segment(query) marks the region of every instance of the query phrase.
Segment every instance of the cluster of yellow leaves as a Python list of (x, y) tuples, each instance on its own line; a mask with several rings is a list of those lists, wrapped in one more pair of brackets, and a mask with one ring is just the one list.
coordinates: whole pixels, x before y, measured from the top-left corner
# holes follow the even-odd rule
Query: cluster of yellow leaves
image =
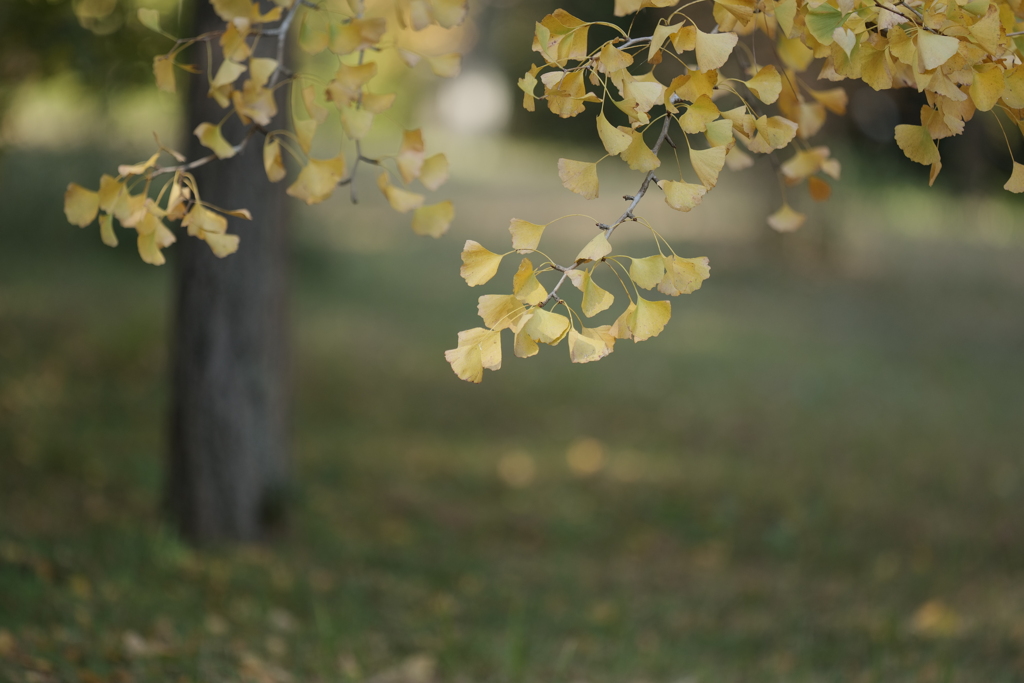
[[(670, 302), (645, 300), (638, 288), (654, 289), (671, 296), (695, 291), (709, 274), (707, 258), (688, 259), (660, 254), (643, 258), (613, 256), (608, 238), (623, 221), (640, 221), (661, 237), (633, 212), (651, 185), (658, 185), (668, 206), (687, 213), (718, 183), (722, 169), (743, 170), (759, 156), (791, 152), (774, 163), (784, 187), (806, 183), (811, 199), (824, 202), (831, 194), (830, 180), (839, 180), (842, 168), (827, 148), (806, 142), (821, 130), (829, 113), (844, 115), (848, 101), (843, 87), (812, 88), (800, 78), (818, 59), (822, 80), (861, 79), (876, 90), (912, 86), (927, 96), (919, 125), (897, 126), (895, 140), (910, 159), (931, 166), (931, 182), (942, 167), (936, 141), (960, 133), (975, 111), (998, 110), (1024, 132), (1023, 2), (1016, 0), (700, 0), (711, 4), (715, 25), (697, 26), (680, 0), (615, 0), (614, 15), (623, 17), (645, 8), (678, 9), (663, 13), (651, 36), (633, 37), (608, 22), (587, 22), (559, 9), (536, 24), (532, 49), (543, 57), (519, 81), (525, 109), (535, 111), (539, 99), (559, 118), (575, 117), (597, 104), (596, 129), (607, 156), (595, 162), (559, 159), (557, 172), (565, 188), (589, 200), (600, 196), (599, 162), (614, 156), (645, 176), (638, 194), (626, 197), (631, 205), (615, 224), (597, 224), (601, 231), (569, 265), (557, 265), (548, 258), (537, 267), (525, 257), (514, 276), (512, 294), (481, 296), (478, 311), (486, 326), (460, 333), (458, 346), (446, 355), (459, 378), (479, 383), (483, 370), (501, 367), (500, 331), (511, 329), (515, 355), (526, 358), (538, 352), (538, 343), (555, 344), (568, 337), (572, 362), (590, 362), (610, 354), (617, 339), (643, 340), (659, 334), (671, 314)], [(587, 328), (581, 316), (557, 295), (566, 279), (582, 292), (580, 311), (587, 319), (611, 307), (615, 297), (593, 281), (604, 265), (618, 277), (630, 302), (612, 324)], [(470, 240), (464, 249), (462, 275), (471, 287), (493, 278), (503, 257)], [(512, 250), (525, 254), (536, 253), (545, 225), (512, 220)], [(687, 155), (692, 176), (673, 179), (654, 175), (662, 167), (661, 148), (666, 141)], [(770, 227), (783, 233), (798, 229), (807, 219), (783, 198), (782, 206), (766, 219)], [(1024, 165), (1015, 162), (1006, 190), (1024, 192)], [(589, 31), (600, 26), (620, 32), (592, 49)], [(549, 293), (536, 278), (545, 271), (561, 275)], [(766, 41), (773, 48), (766, 63), (756, 63)], [(544, 307), (565, 306), (567, 317)], [(630, 279), (636, 298), (624, 282)]]
[[(605, 232), (601, 232), (582, 249), (571, 266), (561, 267), (546, 259), (536, 266), (529, 256), (522, 258), (512, 279), (511, 293), (482, 295), (478, 301), (478, 313), (485, 326), (459, 332), (457, 347), (446, 352), (446, 358), (460, 379), (480, 383), (484, 369), (500, 369), (502, 355), (501, 332), (509, 329), (513, 339), (513, 352), (517, 357), (527, 358), (537, 354), (541, 344), (555, 346), (566, 338), (571, 362), (578, 363), (597, 361), (612, 353), (616, 340), (644, 341), (660, 334), (671, 316), (671, 303), (665, 300), (650, 300), (640, 295), (638, 288), (653, 289), (670, 296), (692, 293), (711, 275), (707, 258), (682, 258), (676, 255), (657, 254), (644, 258), (614, 256)], [(513, 253), (542, 255), (538, 248), (546, 226), (514, 218), (509, 227), (514, 249), (504, 254), (494, 253), (472, 240), (466, 242), (462, 255), (461, 275), (470, 286), (483, 285), (494, 278), (504, 257)], [(596, 282), (595, 275), (607, 270), (609, 279), (618, 279), (629, 303), (616, 318), (607, 324), (586, 326), (583, 319), (597, 316), (613, 306), (616, 297)], [(558, 289), (567, 280), (580, 291), (581, 301), (578, 312), (557, 295)], [(546, 272), (559, 277), (551, 292), (542, 285), (537, 276)], [(565, 309), (567, 316), (546, 308), (552, 303)], [(624, 281), (632, 281), (632, 292)]]
[[(138, 252), (143, 261), (153, 265), (161, 265), (166, 262), (162, 250), (175, 242), (177, 238), (164, 221), (180, 221), (190, 235), (206, 241), (215, 255), (225, 257), (238, 249), (239, 236), (227, 233), (227, 220), (223, 214), (251, 220), (249, 212), (243, 209), (229, 211), (210, 206), (201, 201), (194, 177), (188, 173), (179, 171), (164, 185), (155, 199), (148, 196), (152, 181), (146, 175), (155, 167), (161, 151), (139, 164), (120, 166), (116, 177), (103, 174), (98, 191), (89, 190), (75, 183), (69, 184), (65, 196), (65, 214), (71, 224), (84, 228), (98, 218), (102, 242), (114, 248), (119, 244), (114, 227), (114, 218), (123, 228), (135, 229)], [(171, 150), (164, 150), (180, 160), (184, 158)]]
[[(359, 163), (372, 163), (381, 169), (377, 184), (389, 204), (399, 213), (413, 212), (412, 227), (415, 233), (437, 237), (445, 233), (454, 219), (454, 207), (449, 200), (425, 206), (425, 195), (404, 187), (417, 180), (426, 191), (436, 191), (448, 180), (448, 161), (442, 153), (428, 156), (420, 130), (406, 130), (397, 155), (372, 159), (364, 156), (361, 144), (377, 116), (389, 110), (397, 96), (393, 93), (376, 92), (373, 83), (379, 65), (367, 57), (393, 48), (410, 68), (423, 59), (438, 76), (454, 76), (460, 71), (459, 53), (423, 54), (413, 47), (406, 35), (433, 26), (452, 28), (465, 20), (468, 0), (329, 0), (319, 3), (305, 3), (300, 0), (274, 0), (274, 6), (264, 13), (256, 0), (208, 0), (224, 24), (224, 29), (189, 39), (177, 39), (162, 29), (159, 10), (144, 8), (137, 11), (140, 24), (175, 41), (171, 51), (154, 59), (153, 72), (159, 90), (177, 93), (176, 69), (199, 74), (197, 67), (180, 61), (181, 53), (190, 46), (204, 43), (217, 67), (208, 74), (208, 95), (227, 111), (219, 122), (202, 122), (193, 133), (212, 154), (189, 163), (175, 152), (179, 165), (155, 169), (157, 156), (116, 179), (127, 194), (126, 178), (144, 179), (145, 190), (131, 201), (149, 208), (146, 214), (114, 211), (99, 200), (108, 177), (104, 176), (99, 194), (71, 184), (65, 207), (71, 223), (84, 226), (93, 220), (100, 209), (104, 243), (116, 245), (110, 216), (116, 216), (123, 226), (138, 229), (140, 252), (147, 263), (164, 263), (160, 250), (175, 241), (174, 233), (157, 221), (181, 219), (189, 234), (205, 240), (219, 257), (235, 252), (239, 237), (226, 234), (218, 214), (207, 211), (204, 218), (183, 212), (190, 207), (201, 209), (194, 177), (182, 171), (214, 160), (231, 158), (240, 152), (256, 133), (264, 134), (263, 161), (268, 180), (278, 183), (288, 175), (283, 152), (288, 152), (301, 168), (286, 193), (309, 204), (326, 201), (339, 186), (353, 183)], [(327, 85), (287, 72), (277, 59), (254, 56), (254, 47), (259, 40), (276, 40), (282, 49), (294, 22), (299, 45), (309, 54), (332, 53), (338, 61), (337, 72)], [(344, 134), (356, 148), (348, 163), (344, 150), (327, 159), (312, 156), (314, 138), (333, 108), (338, 114)], [(180, 207), (162, 209), (146, 196), (154, 175), (176, 172), (167, 195), (183, 202)], [(266, 130), (278, 114), (277, 88), (290, 88), (294, 130)], [(236, 143), (225, 138), (224, 125), (233, 116), (247, 128), (247, 135)], [(82, 0), (79, 4), (94, 15), (104, 9), (106, 0)]]

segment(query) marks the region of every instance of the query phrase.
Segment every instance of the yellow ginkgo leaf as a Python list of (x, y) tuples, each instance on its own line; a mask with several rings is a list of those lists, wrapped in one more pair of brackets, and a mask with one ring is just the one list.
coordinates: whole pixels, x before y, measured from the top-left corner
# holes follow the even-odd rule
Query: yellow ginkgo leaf
[(525, 257), (513, 279), (513, 295), (519, 300), (532, 306), (537, 306), (548, 298), (548, 294), (537, 278), (531, 261)]
[(664, 192), (666, 201), (671, 208), (681, 211), (687, 212), (700, 203), (707, 190), (703, 185), (664, 180), (659, 180), (658, 185)]
[(214, 77), (210, 82), (210, 88), (215, 89), (224, 86), (233, 84), (238, 78), (247, 69), (246, 65), (229, 60), (224, 60), (219, 67), (217, 72)]
[(693, 134), (704, 132), (709, 123), (719, 118), (720, 114), (719, 110), (710, 97), (703, 95), (689, 106), (684, 114), (678, 118), (678, 122), (684, 133)]
[(627, 307), (611, 326), (609, 332), (612, 336), (618, 339), (632, 339), (632, 333), (629, 327), (629, 322), (633, 315), (636, 309), (636, 304), (631, 301)]
[(970, 97), (976, 107), (980, 111), (990, 111), (1004, 94), (1004, 79), (1002, 66), (997, 64), (988, 63), (974, 66), (974, 78), (969, 90)]
[(118, 246), (118, 240), (115, 233), (113, 223), (113, 216), (110, 214), (101, 214), (99, 218), (100, 232), (102, 242), (109, 247), (114, 247)]
[(190, 236), (199, 237), (205, 233), (216, 234), (225, 234), (227, 227), (227, 218), (209, 209), (197, 202), (182, 220), (181, 225), (186, 228)]
[(551, 312), (541, 308), (533, 308), (529, 319), (523, 327), (523, 333), (536, 342), (552, 345), (557, 345), (566, 335), (571, 327), (569, 318), (563, 315)]
[(958, 51), (959, 45), (958, 39), (954, 37), (941, 35), (925, 30), (918, 30), (917, 35), (917, 47), (922, 66), (924, 71), (929, 71), (943, 65)]
[(597, 328), (582, 328), (579, 333), (574, 329), (570, 329), (568, 336), (568, 343), (571, 362), (576, 363), (585, 363), (599, 360), (610, 354), (613, 350), (615, 339), (608, 331), (609, 326), (605, 325)]
[(606, 42), (600, 51), (598, 58), (598, 70), (602, 73), (613, 73), (629, 67), (634, 63), (634, 57), (627, 52), (618, 49), (610, 42)]
[(599, 181), (597, 173), (597, 164), (577, 161), (561, 158), (558, 162), (559, 176), (564, 187), (575, 193), (580, 195), (587, 199), (597, 198), (599, 194)]
[(782, 207), (768, 217), (767, 221), (770, 227), (778, 232), (783, 233), (793, 232), (801, 227), (804, 223), (806, 219), (805, 215), (796, 211), (789, 206), (788, 203), (784, 203)]
[(712, 147), (704, 150), (697, 150), (691, 149), (689, 153), (691, 164), (698, 177), (707, 189), (713, 188), (717, 183), (720, 172), (724, 166), (727, 149), (723, 147)]
[(256, 88), (261, 88), (265, 86), (278, 67), (278, 60), (270, 58), (251, 58), (249, 64), (250, 74), (250, 78)]
[(163, 33), (160, 24), (160, 14), (159, 10), (150, 8), (139, 8), (137, 12), (137, 17), (140, 23), (147, 28), (157, 33)]
[(680, 294), (688, 294), (700, 288), (702, 284), (710, 275), (709, 261), (707, 257), (684, 258), (673, 255), (664, 258), (665, 274), (658, 287), (659, 292), (672, 296), (676, 296)]
[(469, 286), (475, 286), (483, 284), (490, 280), (496, 273), (503, 256), (489, 251), (480, 244), (468, 239), (461, 254), (462, 264), (460, 274), (465, 280)]
[(832, 88), (825, 90), (812, 90), (810, 92), (817, 102), (821, 104), (827, 109), (837, 115), (845, 115), (848, 102), (848, 96), (844, 88)]
[(400, 213), (405, 213), (419, 208), (423, 206), (425, 199), (424, 195), (408, 191), (391, 184), (389, 176), (386, 172), (382, 172), (378, 177), (378, 186), (388, 201), (392, 209)]
[(200, 236), (208, 245), (216, 257), (223, 258), (238, 251), (240, 240), (239, 236), (230, 234), (204, 233)]
[(539, 347), (536, 341), (530, 338), (524, 331), (525, 324), (533, 314), (528, 314), (520, 319), (520, 323), (513, 327), (514, 335), (514, 354), (520, 358), (528, 358), (536, 355), (539, 351)]
[(329, 198), (343, 177), (346, 167), (344, 155), (340, 153), (337, 157), (322, 160), (310, 158), (308, 163), (302, 170), (294, 183), (286, 189), (287, 194), (303, 201), (310, 205), (321, 202)]
[(449, 179), (449, 163), (444, 153), (438, 153), (426, 159), (421, 167), (419, 179), (422, 185), (430, 191), (435, 191), (441, 187)]
[(579, 287), (583, 294), (581, 307), (584, 314), (588, 317), (592, 317), (609, 308), (614, 302), (614, 296), (609, 292), (598, 285), (594, 282), (591, 271), (584, 271), (577, 286)]
[(475, 383), (481, 382), (484, 367), (491, 370), (500, 369), (501, 357), (500, 332), (489, 330), (485, 328), (474, 328), (459, 333), (457, 348), (445, 352), (445, 356), (457, 376), (461, 379)]
[(599, 136), (608, 154), (613, 155), (618, 155), (627, 149), (633, 141), (632, 136), (610, 124), (602, 113), (597, 116), (597, 128)]
[(653, 153), (644, 140), (642, 132), (634, 130), (629, 133), (632, 139), (631, 143), (626, 150), (621, 153), (621, 157), (629, 166), (633, 170), (645, 173), (653, 170), (657, 168), (661, 165), (660, 159)]
[(68, 222), (79, 227), (85, 227), (95, 220), (99, 211), (100, 199), (99, 193), (87, 189), (75, 183), (70, 183), (67, 188), (64, 199), (64, 211)]
[(940, 160), (939, 152), (927, 129), (922, 126), (902, 124), (895, 127), (895, 138), (899, 147), (910, 160), (925, 165), (932, 165)]
[(711, 146), (716, 147), (725, 147), (728, 149), (734, 146), (735, 138), (733, 132), (734, 127), (732, 122), (725, 118), (712, 121), (707, 123), (705, 133), (706, 138)]
[(454, 218), (454, 206), (452, 202), (447, 200), (431, 205), (423, 206), (416, 209), (413, 217), (412, 228), (416, 234), (439, 238), (447, 232)]
[(773, 104), (778, 98), (782, 90), (782, 82), (781, 77), (774, 65), (767, 65), (761, 69), (755, 76), (745, 82), (747, 86), (760, 100), (766, 104)]
[(468, 12), (468, 4), (467, 0), (430, 0), (430, 4), (434, 20), (443, 28), (451, 28), (462, 23)]
[(644, 341), (661, 333), (671, 316), (671, 303), (667, 301), (650, 301), (638, 296), (634, 309), (626, 322), (634, 342)]
[(695, 35), (695, 47), (698, 69), (703, 72), (718, 69), (727, 62), (738, 40), (737, 34), (731, 32), (711, 34), (705, 33), (697, 27)]
[(453, 78), (459, 74), (461, 70), (461, 54), (457, 53), (449, 53), (442, 55), (425, 57), (435, 75), (444, 78)]
[(1004, 186), (1004, 189), (1014, 193), (1020, 193), (1024, 192), (1024, 164), (1013, 161), (1013, 170), (1010, 178)]
[(578, 263), (589, 261), (598, 261), (611, 253), (612, 249), (605, 232), (603, 230), (588, 242), (576, 257), (575, 262)]
[(425, 160), (425, 147), (421, 129), (404, 131), (401, 146), (395, 160), (404, 183), (408, 183), (419, 176)]
[(265, 141), (263, 149), (263, 162), (265, 171), (268, 178), (271, 182), (277, 182), (283, 179), (286, 174), (286, 170), (284, 166), (280, 144), (277, 140), (268, 136)]
[(512, 248), (518, 251), (523, 252), (536, 250), (539, 245), (543, 232), (547, 226), (533, 223), (517, 218), (513, 218), (510, 223), (509, 229), (512, 239)]
[(165, 55), (159, 55), (153, 58), (153, 69), (155, 81), (158, 89), (172, 94), (176, 93), (176, 81), (173, 60)]
[(194, 132), (202, 145), (210, 149), (220, 159), (232, 158), (237, 152), (236, 148), (233, 146), (224, 138), (221, 125), (215, 125), (205, 122), (198, 125)]
[(119, 175), (126, 176), (141, 175), (154, 166), (159, 158), (160, 152), (156, 151), (147, 161), (132, 165), (118, 165), (118, 171)]
[(484, 295), (478, 298), (478, 313), (486, 326), (493, 330), (502, 330), (513, 326), (526, 311), (526, 309), (518, 298), (512, 295)]
[(1018, 109), (1024, 108), (1024, 64), (1019, 64), (1010, 69), (1006, 70), (1003, 75), (1004, 77), (1004, 91), (1002, 96), (1005, 103), (1011, 108)]
[(629, 271), (629, 276), (637, 286), (649, 290), (658, 285), (664, 277), (665, 271), (665, 260), (663, 256), (659, 254), (639, 259), (632, 259)]
[(317, 122), (313, 119), (293, 120), (293, 126), (298, 144), (304, 153), (308, 155), (311, 149), (312, 143), (318, 128)]
[(362, 140), (369, 132), (372, 126), (374, 119), (374, 114), (369, 110), (362, 108), (346, 107), (340, 111), (340, 117), (343, 130), (348, 137), (353, 140)]
[(98, 193), (99, 203), (99, 208), (108, 213), (112, 213), (124, 188), (124, 183), (107, 174), (102, 174), (100, 181), (100, 185)]
[(397, 95), (393, 93), (383, 94), (376, 94), (364, 92), (362, 95), (362, 108), (374, 114), (380, 114), (390, 109), (396, 99)]

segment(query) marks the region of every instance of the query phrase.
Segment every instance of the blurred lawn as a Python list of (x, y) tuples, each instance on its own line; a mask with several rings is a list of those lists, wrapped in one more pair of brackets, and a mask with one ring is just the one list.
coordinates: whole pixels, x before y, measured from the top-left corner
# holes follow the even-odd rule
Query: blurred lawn
[[(498, 250), (510, 215), (545, 221), (566, 197), (523, 171), (502, 187), (463, 181), (452, 185), (461, 216), (450, 236), (437, 242), (415, 238), (373, 198), (354, 209), (340, 199), (311, 210), (298, 207), (295, 290), (297, 384), (294, 513), (290, 534), (265, 547), (195, 553), (162, 527), (159, 509), (170, 270), (141, 265), (128, 238), (116, 252), (101, 247), (95, 228), (79, 231), (64, 224), (59, 199), (68, 180), (89, 183), (112, 159), (10, 152), (0, 166), (0, 628), (0, 679), (15, 681), (359, 681), (406, 662), (403, 675), (374, 677), (376, 682), (428, 681), (431, 661), (444, 681), (700, 681), (1024, 681), (1024, 328), (1020, 213), (983, 201), (943, 197), (931, 234), (919, 235), (908, 207), (848, 181), (820, 214), (831, 222), (779, 240), (752, 218), (773, 200), (723, 195), (667, 230), (684, 255), (709, 254), (714, 275), (700, 292), (674, 301), (674, 318), (664, 335), (639, 347), (625, 343), (600, 364), (572, 366), (563, 345), (526, 362), (511, 357), (479, 387), (457, 381), (442, 357), (458, 330), (475, 326), (475, 297), (499, 288), (468, 289), (458, 277), (459, 245), (471, 236)], [(892, 232), (879, 223), (892, 205), (905, 209)], [(568, 252), (586, 230), (566, 228)]]

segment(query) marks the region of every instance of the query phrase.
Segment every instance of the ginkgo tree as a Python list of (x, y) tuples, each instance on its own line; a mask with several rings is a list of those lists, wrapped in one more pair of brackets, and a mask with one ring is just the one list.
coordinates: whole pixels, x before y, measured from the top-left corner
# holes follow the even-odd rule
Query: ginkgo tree
[[(560, 9), (537, 22), (532, 48), (541, 58), (519, 82), (527, 110), (542, 99), (552, 113), (567, 119), (596, 109), (596, 134), (607, 154), (596, 162), (558, 159), (558, 174), (565, 188), (588, 200), (599, 195), (598, 164), (613, 156), (644, 175), (623, 214), (604, 224), (571, 263), (559, 264), (539, 250), (546, 225), (513, 218), (510, 225), (512, 251), (499, 255), (470, 240), (462, 253), (462, 275), (471, 287), (490, 282), (505, 255), (522, 254), (509, 293), (480, 296), (478, 311), (485, 325), (460, 333), (458, 347), (445, 354), (459, 378), (480, 382), (483, 370), (501, 367), (501, 331), (510, 330), (515, 355), (526, 358), (567, 338), (571, 361), (583, 363), (611, 354), (616, 340), (643, 341), (659, 334), (671, 316), (671, 302), (642, 296), (641, 289), (673, 296), (694, 292), (710, 274), (707, 258), (681, 258), (637, 209), (654, 184), (671, 208), (692, 211), (716, 184), (722, 170), (741, 171), (762, 155), (774, 157), (785, 186), (805, 184), (812, 199), (827, 200), (841, 167), (828, 148), (808, 142), (821, 130), (828, 113), (845, 114), (846, 90), (811, 83), (860, 79), (876, 90), (912, 87), (925, 94), (919, 124), (896, 126), (894, 138), (909, 159), (929, 167), (929, 183), (942, 168), (938, 142), (959, 133), (977, 112), (989, 113), (1015, 131), (1024, 129), (1023, 9), (1019, 1), (872, 0), (614, 0), (613, 14), (620, 18), (651, 7), (663, 12), (652, 35), (634, 36), (610, 22), (581, 20)], [(233, 155), (261, 132), (266, 174), (274, 182), (285, 179), (284, 150), (303, 166), (287, 193), (310, 204), (326, 200), (338, 186), (351, 183), (361, 162), (382, 167), (376, 182), (387, 201), (397, 212), (413, 212), (413, 231), (437, 237), (446, 231), (455, 213), (450, 201), (424, 206), (424, 196), (404, 187), (417, 178), (426, 190), (438, 190), (449, 174), (443, 153), (427, 158), (420, 130), (406, 131), (395, 157), (369, 159), (359, 146), (375, 119), (392, 105), (395, 94), (372, 92), (377, 65), (365, 55), (393, 48), (410, 67), (425, 57), (437, 75), (452, 76), (459, 70), (456, 52), (426, 57), (402, 48), (402, 35), (436, 23), (449, 28), (465, 20), (465, 0), (343, 0), (334, 3), (281, 0), (265, 14), (251, 0), (212, 0), (226, 27), (222, 33), (174, 40), (169, 52), (154, 59), (155, 82), (162, 90), (175, 90), (174, 69), (194, 70), (176, 58), (188, 45), (202, 41), (223, 51), (224, 60), (209, 81), (209, 96), (251, 128), (242, 141), (228, 142), (216, 121), (202, 124), (194, 132), (211, 155), (190, 162), (164, 146), (143, 163), (119, 167), (117, 177), (103, 176), (97, 192), (69, 185), (65, 207), (70, 222), (84, 227), (98, 216), (103, 242), (116, 246), (113, 220), (136, 231), (139, 253), (147, 263), (163, 263), (162, 250), (176, 239), (163, 221), (178, 219), (190, 235), (206, 241), (219, 257), (236, 251), (239, 237), (227, 233), (226, 216), (248, 218), (245, 209), (227, 210), (204, 203), (189, 168)], [(298, 43), (307, 53), (330, 51), (339, 56), (339, 70), (328, 84), (284, 71), (282, 60), (250, 58), (250, 42), (269, 36), (283, 48), (293, 20), (299, 15)], [(356, 147), (348, 164), (344, 151), (326, 160), (310, 157), (311, 141), (329, 112), (322, 102), (335, 105), (346, 136)], [(611, 236), (626, 222), (638, 222), (651, 232), (658, 253), (641, 257), (613, 254)], [(263, 131), (275, 111), (272, 91), (285, 83), (306, 114), (290, 130)], [(620, 283), (627, 304), (612, 323), (587, 327), (583, 322), (614, 306), (615, 295), (597, 283), (598, 276)], [(806, 219), (785, 198), (766, 222), (781, 233), (798, 229)], [(667, 148), (688, 158), (689, 173), (658, 173)], [(1015, 161), (1005, 190), (1024, 192), (1024, 165)], [(581, 293), (578, 311), (560, 296), (567, 280)], [(141, 9), (139, 20), (163, 35), (156, 10)], [(702, 5), (710, 5), (713, 21), (701, 26), (691, 17)], [(150, 184), (160, 175), (171, 175), (153, 200)], [(557, 280), (546, 289), (537, 277), (552, 272)], [(759, 34), (772, 46), (755, 57)], [(176, 164), (160, 166), (161, 152), (175, 158)], [(592, 28), (606, 32), (604, 40), (591, 40)]]
[[(695, 211), (725, 171), (740, 172), (767, 156), (780, 179), (783, 196), (766, 223), (779, 233), (798, 230), (805, 221), (800, 196), (826, 201), (842, 169), (827, 147), (813, 142), (829, 115), (845, 115), (848, 95), (836, 82), (859, 79), (875, 90), (912, 88), (923, 94), (919, 122), (895, 127), (894, 139), (910, 160), (929, 167), (929, 184), (941, 171), (940, 141), (961, 134), (977, 113), (993, 116), (1009, 140), (1024, 131), (1024, 5), (1016, 0), (611, 0), (594, 4), (592, 16), (579, 18), (559, 9), (537, 21), (531, 45), (538, 60), (519, 81), (524, 107), (533, 112), (540, 103), (560, 118), (594, 115), (594, 138), (606, 153), (595, 160), (558, 159), (556, 172), (563, 186), (585, 201), (600, 195), (599, 167), (616, 157), (639, 175), (620, 215), (591, 220), (597, 231), (572, 260), (560, 262), (543, 251), (544, 235), (562, 220), (580, 220), (580, 212), (557, 217), (510, 218), (511, 250), (495, 253), (472, 239), (463, 247), (461, 275), (471, 287), (489, 284), (513, 253), (511, 288), (479, 297), (478, 313), (484, 325), (459, 332), (457, 346), (445, 353), (457, 377), (473, 382), (502, 366), (503, 336), (510, 336), (514, 355), (525, 359), (566, 340), (571, 362), (586, 363), (606, 357), (620, 340), (644, 341), (660, 334), (672, 315), (671, 297), (696, 292), (711, 273), (707, 257), (680, 256), (641, 211), (642, 202), (657, 193), (675, 211)], [(160, 12), (143, 7), (137, 19), (167, 41), (167, 51), (153, 59), (154, 80), (161, 90), (175, 92), (180, 71), (195, 77), (220, 114), (198, 122), (192, 132), (204, 151), (189, 158), (157, 141), (153, 156), (100, 178), (95, 190), (71, 183), (64, 199), (68, 221), (83, 228), (98, 220), (102, 242), (116, 247), (119, 231), (132, 230), (141, 259), (158, 266), (177, 237), (173, 223), (222, 259), (246, 247), (228, 221), (252, 218), (247, 207), (221, 207), (205, 198), (197, 171), (262, 146), (262, 171), (270, 183), (288, 181), (286, 193), (308, 204), (322, 202), (344, 185), (354, 189), (362, 169), (371, 170), (384, 201), (400, 213), (411, 213), (413, 232), (439, 238), (455, 218), (452, 202), (425, 200), (449, 178), (444, 153), (429, 154), (420, 129), (408, 129), (393, 143), (394, 154), (369, 155), (363, 145), (376, 120), (387, 115), (398, 95), (380, 88), (379, 59), (389, 52), (411, 68), (423, 63), (438, 76), (455, 76), (460, 68), (457, 27), (470, 11), (466, 0), (198, 0), (211, 3), (218, 25), (195, 36), (178, 37), (164, 29)], [(286, 65), (292, 41), (308, 54), (332, 55), (337, 69), (328, 80)], [(332, 156), (313, 156), (313, 140), (330, 116), (337, 116), (345, 138)], [(620, 228), (642, 229), (652, 236), (650, 252), (632, 255), (616, 253), (614, 237)], [(76, 0), (74, 5), (84, 26), (100, 21), (118, 0)], [(604, 19), (633, 16), (642, 11), (657, 13), (648, 36)], [(414, 35), (431, 27), (445, 31), (429, 51), (417, 50)], [(1024, 192), (1024, 166), (1015, 160), (1005, 190)], [(290, 126), (273, 127), (283, 100), (292, 116)], [(187, 60), (197, 49), (205, 54), (205, 71)], [(300, 170), (289, 174), (289, 157)], [(229, 120), (236, 133), (224, 133)]]

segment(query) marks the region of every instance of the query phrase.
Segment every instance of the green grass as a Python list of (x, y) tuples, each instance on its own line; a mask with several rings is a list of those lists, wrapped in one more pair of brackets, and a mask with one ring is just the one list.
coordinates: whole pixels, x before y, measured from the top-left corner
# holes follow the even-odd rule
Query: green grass
[[(1019, 245), (997, 251), (954, 243), (959, 271), (942, 266), (948, 243), (880, 238), (885, 253), (913, 260), (865, 274), (788, 257), (813, 243), (814, 232), (778, 244), (690, 243), (686, 253), (708, 252), (716, 269), (701, 292), (674, 302), (674, 318), (663, 336), (639, 346), (624, 343), (601, 364), (570, 366), (564, 346), (527, 361), (510, 358), (479, 387), (457, 382), (442, 357), (458, 330), (474, 326), (475, 296), (458, 278), (458, 243), (482, 228), (466, 219), (439, 243), (406, 237), (402, 225), (382, 224), (380, 242), (360, 249), (330, 247), (339, 220), (375, 222), (374, 202), (352, 214), (341, 202), (308, 214), (297, 245), (295, 306), (297, 385), (293, 513), (288, 534), (264, 546), (196, 552), (180, 544), (163, 526), (159, 506), (170, 272), (137, 264), (129, 246), (106, 252), (93, 232), (66, 227), (56, 209), (62, 187), (87, 161), (9, 155), (0, 192), (8, 217), (0, 231), (0, 677), (14, 681), (359, 681), (422, 654), (434, 660), (439, 680), (512, 682), (747, 681), (1024, 681), (1024, 429), (1022, 288), (985, 264), (1024, 265)], [(494, 245), (518, 197), (464, 185), (454, 189), (471, 217), (492, 212)], [(584, 477), (567, 466), (566, 450), (585, 437), (600, 441), (604, 467)], [(533, 480), (518, 488), (499, 476), (499, 462), (526, 456), (536, 465)]]

